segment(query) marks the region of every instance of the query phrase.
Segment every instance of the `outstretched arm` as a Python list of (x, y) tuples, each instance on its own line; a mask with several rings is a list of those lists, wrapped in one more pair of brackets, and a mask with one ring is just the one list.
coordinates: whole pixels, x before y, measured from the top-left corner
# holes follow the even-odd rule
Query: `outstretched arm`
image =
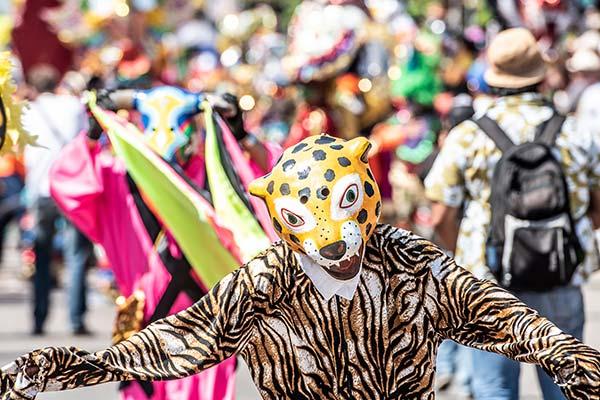
[(182, 378), (197, 373), (214, 365), (234, 354), (238, 348), (242, 347), (252, 335), (255, 316), (252, 299), (253, 289), (247, 269), (243, 267), (224, 278), (210, 293), (188, 309), (152, 324), (129, 339), (102, 351), (91, 353), (72, 347), (49, 347), (29, 353), (3, 369), (0, 375), (0, 391), (2, 399), (33, 399), (38, 392), (70, 389), (113, 381), (144, 380), (164, 380)]
[(600, 353), (592, 348), (583, 344), (573, 337), (564, 333), (552, 323), (521, 302), (514, 296), (491, 282), (476, 279), (472, 274), (456, 266), (453, 260), (440, 253), (437, 266), (432, 269), (433, 282), (438, 287), (441, 305), (447, 308), (447, 319), (441, 330), (447, 337), (465, 345), (492, 352), (498, 353), (517, 361), (538, 364), (550, 375), (569, 399), (582, 399), (600, 398)]

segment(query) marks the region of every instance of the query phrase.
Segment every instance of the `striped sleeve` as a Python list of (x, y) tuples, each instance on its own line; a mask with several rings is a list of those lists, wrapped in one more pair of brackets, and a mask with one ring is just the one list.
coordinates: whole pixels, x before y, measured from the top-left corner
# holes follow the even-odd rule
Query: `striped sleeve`
[(600, 353), (594, 349), (583, 344), (573, 337), (564, 333), (552, 323), (521, 302), (513, 295), (491, 282), (477, 279), (470, 273), (456, 266), (453, 260), (448, 259), (445, 266), (440, 269), (437, 275), (440, 292), (447, 303), (448, 314), (447, 321), (449, 329), (446, 333), (449, 338), (464, 345), (500, 354), (520, 362), (534, 363), (541, 366), (559, 386), (569, 400), (600, 398)]
[(71, 347), (49, 347), (29, 353), (3, 369), (0, 378), (1, 399), (33, 399), (38, 392), (65, 390), (113, 381), (146, 380), (167, 380), (187, 377), (213, 366), (231, 356), (246, 343), (253, 333), (255, 313), (252, 299), (253, 287), (247, 268), (243, 267), (225, 277), (208, 295), (188, 309), (158, 321), (128, 339), (105, 350), (93, 353)]

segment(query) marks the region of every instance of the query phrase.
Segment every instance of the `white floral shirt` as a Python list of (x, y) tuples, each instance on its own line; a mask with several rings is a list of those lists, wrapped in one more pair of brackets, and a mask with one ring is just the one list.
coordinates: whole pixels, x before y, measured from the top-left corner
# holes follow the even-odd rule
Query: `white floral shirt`
[[(485, 245), (491, 219), (490, 199), (491, 189), (490, 184), (495, 166), (501, 157), (501, 153), (490, 138), (471, 121), (465, 121), (450, 132), (426, 180), (427, 198), (454, 207), (464, 206), (464, 216), (460, 225), (455, 257), (457, 262), (480, 278), (490, 278), (491, 274), (485, 263)], [(573, 278), (573, 284), (580, 285), (598, 266), (598, 255), (591, 223), (587, 215), (590, 202), (590, 190), (600, 190), (600, 149), (591, 132), (578, 130), (574, 119), (569, 117), (565, 122), (557, 139), (554, 154), (562, 165), (570, 192), (570, 203), (580, 242), (587, 256)], [(515, 144), (533, 140), (537, 127), (552, 116), (553, 110), (543, 102), (543, 98), (536, 92), (498, 98), (485, 112), (490, 118), (494, 119)]]

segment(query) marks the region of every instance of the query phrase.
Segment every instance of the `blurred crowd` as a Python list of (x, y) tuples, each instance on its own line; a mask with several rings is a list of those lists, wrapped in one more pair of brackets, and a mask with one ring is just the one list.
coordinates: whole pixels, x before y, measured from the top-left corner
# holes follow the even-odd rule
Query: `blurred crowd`
[[(455, 251), (456, 238), (448, 240), (439, 212), (432, 206), (435, 177), (426, 179), (451, 130), (464, 121), (486, 112), (504, 92), (491, 88), (484, 75), (490, 64), (490, 55), (485, 53), (493, 37), (506, 28), (525, 27), (532, 33), (545, 65), (544, 78), (533, 82), (549, 108), (576, 117), (578, 130), (587, 130), (600, 139), (600, 55), (600, 14), (595, 0), (422, 0), (263, 0), (76, 0), (52, 1), (0, 0), (4, 28), (0, 34), (0, 44), (12, 51), (19, 96), (29, 102), (23, 126), (37, 138), (38, 146), (28, 147), (23, 154), (0, 156), (0, 241), (10, 221), (19, 221), (25, 274), (34, 280), (35, 296), (33, 333), (42, 334), (49, 307), (48, 294), (57, 283), (51, 264), (61, 249), (68, 272), (72, 332), (85, 335), (85, 267), (105, 263), (102, 251), (64, 219), (50, 195), (49, 172), (64, 147), (89, 126), (88, 116), (80, 99), (87, 90), (144, 90), (160, 86), (176, 86), (194, 93), (232, 93), (244, 115), (244, 127), (261, 141), (288, 147), (311, 135), (325, 132), (348, 139), (361, 135), (369, 138), (373, 146), (370, 163), (384, 199), (383, 221), (414, 231)], [(439, 353), (438, 386), (442, 391), (454, 378), (466, 396), (472, 395), (470, 355), (452, 343), (445, 343)], [(516, 69), (527, 68), (526, 59), (510, 59)], [(140, 115), (124, 113), (132, 121), (141, 125)], [(518, 37), (514, 46), (527, 45), (527, 37)], [(505, 57), (522, 57), (518, 49)], [(467, 207), (453, 217), (460, 220)], [(444, 175), (440, 165), (432, 171)], [(197, 121), (197, 129), (202, 130), (203, 121)]]

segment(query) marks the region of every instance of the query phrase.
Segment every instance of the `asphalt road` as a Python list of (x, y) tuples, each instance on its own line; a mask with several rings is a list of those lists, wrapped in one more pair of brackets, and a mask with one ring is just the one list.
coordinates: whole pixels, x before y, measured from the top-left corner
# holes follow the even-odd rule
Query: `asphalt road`
[[(47, 334), (42, 337), (33, 337), (29, 335), (31, 319), (30, 302), (30, 284), (19, 277), (20, 271), (19, 259), (15, 250), (8, 251), (0, 272), (0, 365), (4, 365), (24, 353), (33, 349), (50, 345), (73, 345), (93, 351), (102, 349), (110, 343), (110, 334), (114, 313), (113, 306), (105, 296), (93, 289), (90, 295), (88, 325), (95, 335), (87, 337), (74, 337), (69, 334), (68, 311), (64, 290), (56, 290), (52, 297), (52, 309), (47, 328)], [(587, 319), (585, 340), (589, 344), (600, 350), (600, 284), (600, 272), (585, 288)], [(43, 399), (86, 400), (118, 400), (116, 385), (107, 384), (100, 386), (59, 393), (42, 394), (38, 398)], [(241, 400), (254, 400), (259, 398), (242, 360), (237, 378), (237, 398)], [(532, 366), (526, 366), (521, 377), (522, 399), (541, 399), (534, 370)], [(449, 391), (438, 394), (438, 399), (445, 400), (456, 399), (451, 387)], [(93, 273), (89, 278), (93, 287), (96, 281)]]

